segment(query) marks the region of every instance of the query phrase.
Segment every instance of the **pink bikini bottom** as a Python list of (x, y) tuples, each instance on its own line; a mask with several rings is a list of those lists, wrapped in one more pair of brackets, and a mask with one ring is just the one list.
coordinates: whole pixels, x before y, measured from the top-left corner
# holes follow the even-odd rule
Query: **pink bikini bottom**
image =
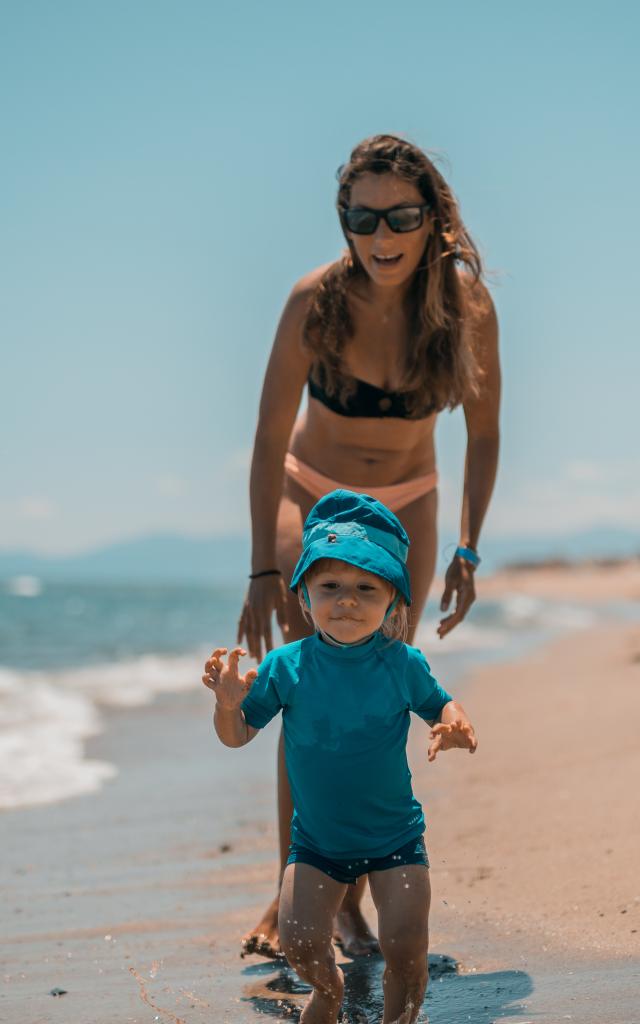
[(437, 487), (438, 475), (436, 471), (393, 485), (369, 487), (361, 487), (336, 481), (320, 473), (297, 458), (290, 452), (286, 453), (284, 465), (286, 474), (316, 499), (335, 489), (342, 488), (362, 494), (366, 493), (380, 501), (392, 511), (396, 512), (418, 498), (427, 494)]

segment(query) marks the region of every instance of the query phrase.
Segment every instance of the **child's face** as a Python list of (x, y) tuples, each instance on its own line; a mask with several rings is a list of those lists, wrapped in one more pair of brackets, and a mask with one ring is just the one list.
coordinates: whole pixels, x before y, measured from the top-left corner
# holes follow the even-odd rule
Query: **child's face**
[(395, 592), (390, 583), (380, 577), (343, 562), (326, 560), (306, 582), (311, 604), (311, 613), (315, 626), (343, 643), (355, 642), (380, 628)]

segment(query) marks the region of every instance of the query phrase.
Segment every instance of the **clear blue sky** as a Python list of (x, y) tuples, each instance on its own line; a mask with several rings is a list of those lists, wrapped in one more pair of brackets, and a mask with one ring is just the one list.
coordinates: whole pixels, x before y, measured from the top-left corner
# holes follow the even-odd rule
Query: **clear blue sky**
[[(637, 396), (640, 373), (640, 342), (636, 251), (640, 225), (637, 44), (640, 17), (633, 3), (409, 2), (257, 3), (32, 1), (4, 4), (0, 13), (0, 110), (2, 125), (0, 301), (2, 314), (0, 545), (61, 553), (150, 532), (238, 533), (248, 525), (247, 472), (262, 376), (281, 305), (297, 277), (337, 255), (343, 245), (333, 208), (336, 169), (359, 139), (382, 130), (403, 134), (448, 159), (443, 167), (494, 278), (505, 376), (503, 463), (486, 533), (536, 533), (604, 523), (640, 523)], [(460, 412), (442, 415), (438, 429), (443, 529), (457, 520), (464, 439)]]

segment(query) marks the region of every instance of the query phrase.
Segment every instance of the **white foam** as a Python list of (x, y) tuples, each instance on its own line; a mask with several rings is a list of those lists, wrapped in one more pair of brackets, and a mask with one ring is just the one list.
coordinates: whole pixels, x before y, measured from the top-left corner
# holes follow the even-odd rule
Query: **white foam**
[(108, 762), (86, 759), (84, 751), (84, 740), (103, 731), (99, 706), (138, 707), (149, 704), (158, 693), (183, 691), (201, 685), (202, 668), (206, 655), (204, 651), (190, 656), (168, 657), (149, 655), (118, 663), (111, 663), (48, 673), (0, 668), (0, 809), (46, 803), (93, 791), (116, 774), (116, 768)]
[(151, 654), (125, 661), (101, 664), (68, 670), (56, 674), (55, 681), (66, 689), (89, 695), (96, 703), (114, 707), (136, 707), (148, 704), (158, 693), (179, 692), (199, 686), (207, 651), (188, 656), (164, 656)]
[(84, 696), (59, 690), (36, 673), (14, 672), (0, 668), (0, 807), (7, 808), (51, 802), (97, 789), (107, 779), (116, 773), (115, 767), (104, 762), (84, 758), (84, 742), (86, 738), (99, 732), (101, 728), (100, 716), (91, 701)]
[(519, 593), (507, 593), (500, 603), (504, 618), (509, 625), (532, 625), (538, 622), (540, 615), (544, 613), (545, 602), (538, 598)]
[(15, 596), (24, 597), (37, 597), (42, 593), (43, 587), (41, 580), (37, 577), (28, 575), (19, 575), (6, 580), (5, 587), (6, 592)]
[(582, 605), (552, 601), (517, 593), (507, 593), (500, 603), (505, 621), (508, 625), (516, 627), (527, 626), (573, 630), (588, 628), (598, 622), (598, 610)]
[(458, 626), (454, 629), (442, 640), (437, 636), (437, 629), (440, 619), (421, 621), (416, 632), (415, 645), (433, 652), (437, 652), (438, 656), (454, 654), (462, 652), (500, 650), (508, 641), (507, 631), (491, 627), (482, 627), (469, 622), (464, 623), (463, 627)]

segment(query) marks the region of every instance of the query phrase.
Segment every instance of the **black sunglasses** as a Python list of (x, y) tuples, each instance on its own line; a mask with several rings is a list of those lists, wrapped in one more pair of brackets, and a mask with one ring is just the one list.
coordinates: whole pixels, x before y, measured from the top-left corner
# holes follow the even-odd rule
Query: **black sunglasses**
[(424, 224), (424, 211), (430, 208), (429, 203), (421, 205), (397, 206), (385, 209), (371, 209), (363, 207), (342, 208), (342, 215), (345, 226), (352, 234), (367, 235), (374, 234), (377, 229), (380, 219), (384, 219), (389, 228), (396, 233), (405, 233), (417, 230)]

